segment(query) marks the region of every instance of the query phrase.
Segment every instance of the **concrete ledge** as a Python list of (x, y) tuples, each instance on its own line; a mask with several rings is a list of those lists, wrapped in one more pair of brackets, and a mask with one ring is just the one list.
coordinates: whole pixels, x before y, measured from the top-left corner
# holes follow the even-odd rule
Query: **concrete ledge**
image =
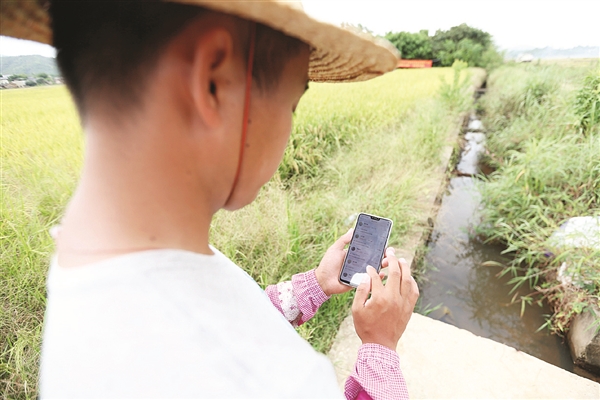
[[(495, 398), (546, 399), (563, 398), (600, 399), (600, 384), (571, 373), (510, 347), (485, 338), (479, 337), (467, 331), (418, 314), (414, 314), (397, 348), (401, 361), (402, 371), (407, 382), (411, 398), (426, 398), (431, 399), (446, 398)], [(343, 323), (329, 355), (336, 369), (340, 387), (352, 371), (361, 342), (354, 330), (352, 318), (350, 315)]]
[[(467, 331), (414, 313), (397, 349), (400, 356), (402, 369), (412, 398), (569, 398), (583, 398), (600, 399), (600, 384), (568, 372), (515, 349), (485, 338), (479, 337)], [(351, 314), (342, 323), (328, 356), (334, 365), (339, 385), (343, 388), (346, 379), (352, 373), (361, 342), (354, 329), (353, 320)], [(440, 166), (438, 170), (439, 184), (432, 187), (423, 197), (421, 202), (428, 210), (424, 213), (433, 219), (437, 210), (435, 199), (445, 186), (445, 173), (461, 126), (448, 132), (448, 142), (442, 154)], [(419, 244), (427, 239), (430, 230), (423, 224), (407, 235), (398, 252), (411, 264)], [(479, 87), (485, 78), (483, 73), (474, 86)], [(464, 122), (465, 114), (460, 120)]]

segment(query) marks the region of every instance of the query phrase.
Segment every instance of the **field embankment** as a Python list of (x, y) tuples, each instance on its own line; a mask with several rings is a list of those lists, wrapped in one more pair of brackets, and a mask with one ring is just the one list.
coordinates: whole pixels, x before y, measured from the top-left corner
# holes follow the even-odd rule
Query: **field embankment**
[[(448, 131), (455, 122), (460, 106), (470, 94), (465, 88), (453, 87), (453, 69), (399, 70), (370, 82), (339, 85), (313, 83), (298, 109), (290, 144), (281, 167), (253, 204), (235, 213), (220, 212), (212, 225), (211, 242), (246, 270), (263, 286), (290, 278), (292, 274), (316, 267), (327, 247), (350, 227), (352, 215), (361, 211), (383, 215), (395, 221), (390, 244), (401, 247), (412, 225), (422, 223), (427, 212), (419, 202), (420, 191), (431, 184)], [(75, 109), (64, 86), (0, 92), (2, 119), (1, 145), (0, 278), (0, 396), (6, 398), (36, 398), (41, 329), (45, 302), (45, 276), (53, 245), (48, 230), (60, 221), (61, 214), (75, 186), (82, 162), (83, 140)], [(300, 328), (300, 333), (320, 351), (327, 351), (349, 306), (351, 294), (335, 297), (326, 303), (315, 318)], [(442, 80), (451, 82), (444, 87), (446, 101), (438, 99)]]
[(561, 334), (567, 331), (574, 316), (600, 303), (600, 250), (586, 245), (573, 247), (558, 245), (551, 236), (571, 217), (600, 217), (600, 74), (597, 60), (583, 60), (578, 62), (519, 65), (506, 65), (493, 72), (487, 82), (488, 92), (481, 102), (484, 123), (489, 132), (487, 162), (496, 169), (482, 186), (483, 200), (485, 204), (485, 230), (490, 240), (502, 242), (515, 260), (504, 270), (514, 276), (511, 283), (518, 286), (528, 284), (534, 292), (513, 300), (528, 305), (540, 300), (539, 293), (554, 306), (554, 313), (547, 324), (553, 331)]

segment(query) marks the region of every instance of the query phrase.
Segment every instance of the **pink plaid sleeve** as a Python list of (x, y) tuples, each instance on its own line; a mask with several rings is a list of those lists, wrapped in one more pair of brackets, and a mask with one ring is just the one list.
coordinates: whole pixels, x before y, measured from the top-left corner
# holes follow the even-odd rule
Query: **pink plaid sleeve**
[(345, 394), (347, 399), (409, 399), (407, 386), (401, 371), (399, 363), (399, 357), (396, 352), (382, 345), (368, 343), (361, 346), (359, 350), (355, 370), (347, 380), (345, 386)]
[(314, 269), (307, 272), (294, 275), (291, 281), (282, 282), (276, 285), (270, 285), (264, 290), (273, 304), (295, 328), (312, 318), (322, 304), (330, 297), (325, 294), (318, 283)]

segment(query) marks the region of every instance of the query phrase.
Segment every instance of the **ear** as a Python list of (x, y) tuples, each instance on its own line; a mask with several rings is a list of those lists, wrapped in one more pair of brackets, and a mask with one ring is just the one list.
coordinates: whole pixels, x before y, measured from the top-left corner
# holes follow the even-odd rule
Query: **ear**
[(236, 62), (232, 36), (230, 32), (224, 28), (215, 28), (203, 34), (198, 40), (194, 48), (190, 84), (191, 82), (191, 92), (195, 107), (206, 125), (210, 127), (217, 127), (223, 121), (223, 106), (230, 103), (224, 100), (227, 96), (226, 92), (230, 85), (236, 79), (235, 72)]

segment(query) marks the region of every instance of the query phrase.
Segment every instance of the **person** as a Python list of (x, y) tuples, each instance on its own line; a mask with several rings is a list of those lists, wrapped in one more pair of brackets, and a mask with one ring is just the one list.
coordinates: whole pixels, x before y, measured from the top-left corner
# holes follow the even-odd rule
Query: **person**
[[(386, 43), (311, 19), (294, 3), (270, 0), (261, 2), (183, 0), (179, 3), (155, 1), (77, 1), (53, 0), (48, 3), (25, 1), (6, 2), (2, 7), (1, 34), (51, 43), (57, 48), (57, 62), (78, 109), (86, 139), (84, 162), (79, 183), (68, 205), (56, 236), (56, 253), (51, 260), (40, 369), (40, 398), (88, 397), (342, 398), (331, 363), (297, 334), (293, 327), (306, 322), (331, 295), (351, 289), (337, 281), (351, 231), (342, 236), (328, 249), (317, 268), (262, 290), (246, 273), (209, 244), (209, 229), (213, 215), (220, 209), (235, 210), (249, 204), (277, 169), (290, 134), (293, 113), (310, 80), (336, 82), (366, 80), (394, 69), (398, 58)], [(352, 309), (356, 331), (362, 341), (355, 370), (345, 383), (345, 398), (407, 398), (408, 394), (395, 349), (414, 308), (419, 291), (407, 265), (389, 247), (382, 264), (389, 270), (386, 284), (372, 267), (357, 290)]]

